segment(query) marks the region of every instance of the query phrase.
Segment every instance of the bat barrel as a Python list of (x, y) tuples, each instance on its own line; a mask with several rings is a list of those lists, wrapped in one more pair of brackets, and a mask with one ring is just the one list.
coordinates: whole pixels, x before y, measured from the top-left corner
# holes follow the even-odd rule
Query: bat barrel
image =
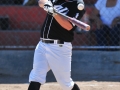
[(90, 25), (87, 24), (74, 18), (72, 18), (68, 17), (69, 22), (70, 21), (80, 28), (84, 30), (89, 31), (90, 29)]
[(85, 30), (89, 31), (90, 30), (90, 26), (88, 25)]
[(64, 17), (70, 21), (72, 23), (73, 23), (80, 28), (84, 30), (89, 31), (90, 30), (90, 26), (87, 24), (74, 18), (72, 18), (68, 16), (62, 14), (56, 11), (56, 13)]
[(90, 30), (90, 26), (88, 25), (77, 25), (78, 27), (84, 30), (89, 31)]
[(89, 31), (90, 29), (90, 25), (89, 25), (85, 23), (83, 24), (76, 25), (79, 27), (83, 29), (84, 30)]

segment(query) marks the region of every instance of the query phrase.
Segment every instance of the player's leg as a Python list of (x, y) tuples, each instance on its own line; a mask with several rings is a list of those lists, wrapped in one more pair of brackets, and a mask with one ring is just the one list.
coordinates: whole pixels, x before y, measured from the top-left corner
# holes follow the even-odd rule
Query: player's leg
[(62, 86), (63, 90), (73, 90), (71, 89), (75, 90), (79, 90), (79, 87), (75, 84), (74, 83), (72, 79), (71, 78), (71, 59), (72, 51), (72, 47), (71, 43), (66, 43), (63, 45), (56, 45), (58, 44), (54, 45), (56, 44), (52, 45), (48, 45), (49, 51), (51, 52), (48, 52), (47, 56), (50, 67), (53, 72), (53, 75), (54, 73), (56, 79), (58, 83)]
[(31, 81), (29, 85), (28, 90), (39, 90), (41, 85), (39, 82), (35, 82)]
[(46, 75), (47, 73), (50, 69), (48, 63), (46, 59), (45, 53), (46, 51), (45, 52), (45, 47), (42, 42), (39, 42), (35, 50), (34, 56), (33, 67), (33, 68), (29, 76), (29, 80), (30, 84), (29, 85), (28, 90), (39, 90), (39, 89), (42, 83), (43, 85), (46, 81), (45, 82), (46, 78)]
[(71, 89), (74, 90), (80, 90), (80, 89), (77, 84), (74, 84), (73, 88)]

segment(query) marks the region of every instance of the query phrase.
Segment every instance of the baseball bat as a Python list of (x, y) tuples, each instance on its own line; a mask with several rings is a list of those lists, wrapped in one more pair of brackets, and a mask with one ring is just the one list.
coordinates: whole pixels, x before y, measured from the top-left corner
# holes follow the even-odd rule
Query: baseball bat
[(69, 21), (77, 26), (82, 29), (88, 31), (90, 30), (90, 25), (87, 24), (74, 18), (68, 17), (70, 16), (63, 15), (63, 14), (58, 12), (55, 10), (56, 13), (60, 15), (69, 20)]

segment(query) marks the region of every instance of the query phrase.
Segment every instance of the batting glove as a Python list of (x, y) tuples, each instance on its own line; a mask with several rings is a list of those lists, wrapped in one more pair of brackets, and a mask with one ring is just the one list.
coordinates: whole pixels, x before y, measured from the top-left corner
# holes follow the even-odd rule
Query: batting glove
[(55, 16), (56, 15), (54, 11), (52, 2), (51, 1), (47, 1), (44, 5), (43, 9), (49, 13), (47, 14), (53, 15), (51, 16)]
[(44, 5), (43, 9), (48, 12), (48, 9), (51, 7), (53, 7), (53, 5), (51, 1), (47, 1)]

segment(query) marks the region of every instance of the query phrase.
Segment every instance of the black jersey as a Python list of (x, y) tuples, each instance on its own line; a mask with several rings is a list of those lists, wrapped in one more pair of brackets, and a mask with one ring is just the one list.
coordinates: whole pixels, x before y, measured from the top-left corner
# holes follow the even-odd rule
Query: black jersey
[[(73, 23), (73, 28), (69, 31), (62, 27), (54, 18), (54, 17), (48, 14), (47, 15), (45, 21), (41, 30), (41, 38), (51, 39), (55, 39), (60, 40), (67, 42), (71, 42), (73, 39), (74, 35), (73, 31), (74, 31), (76, 27)], [(78, 18), (80, 19), (83, 15), (84, 14), (83, 11), (79, 11), (77, 8), (77, 1), (72, 1), (72, 0), (68, 2), (66, 2), (63, 0), (58, 0), (57, 2), (53, 2), (54, 4), (54, 6), (59, 5), (64, 8), (66, 7), (68, 10), (67, 16), (73, 17), (78, 19)]]

